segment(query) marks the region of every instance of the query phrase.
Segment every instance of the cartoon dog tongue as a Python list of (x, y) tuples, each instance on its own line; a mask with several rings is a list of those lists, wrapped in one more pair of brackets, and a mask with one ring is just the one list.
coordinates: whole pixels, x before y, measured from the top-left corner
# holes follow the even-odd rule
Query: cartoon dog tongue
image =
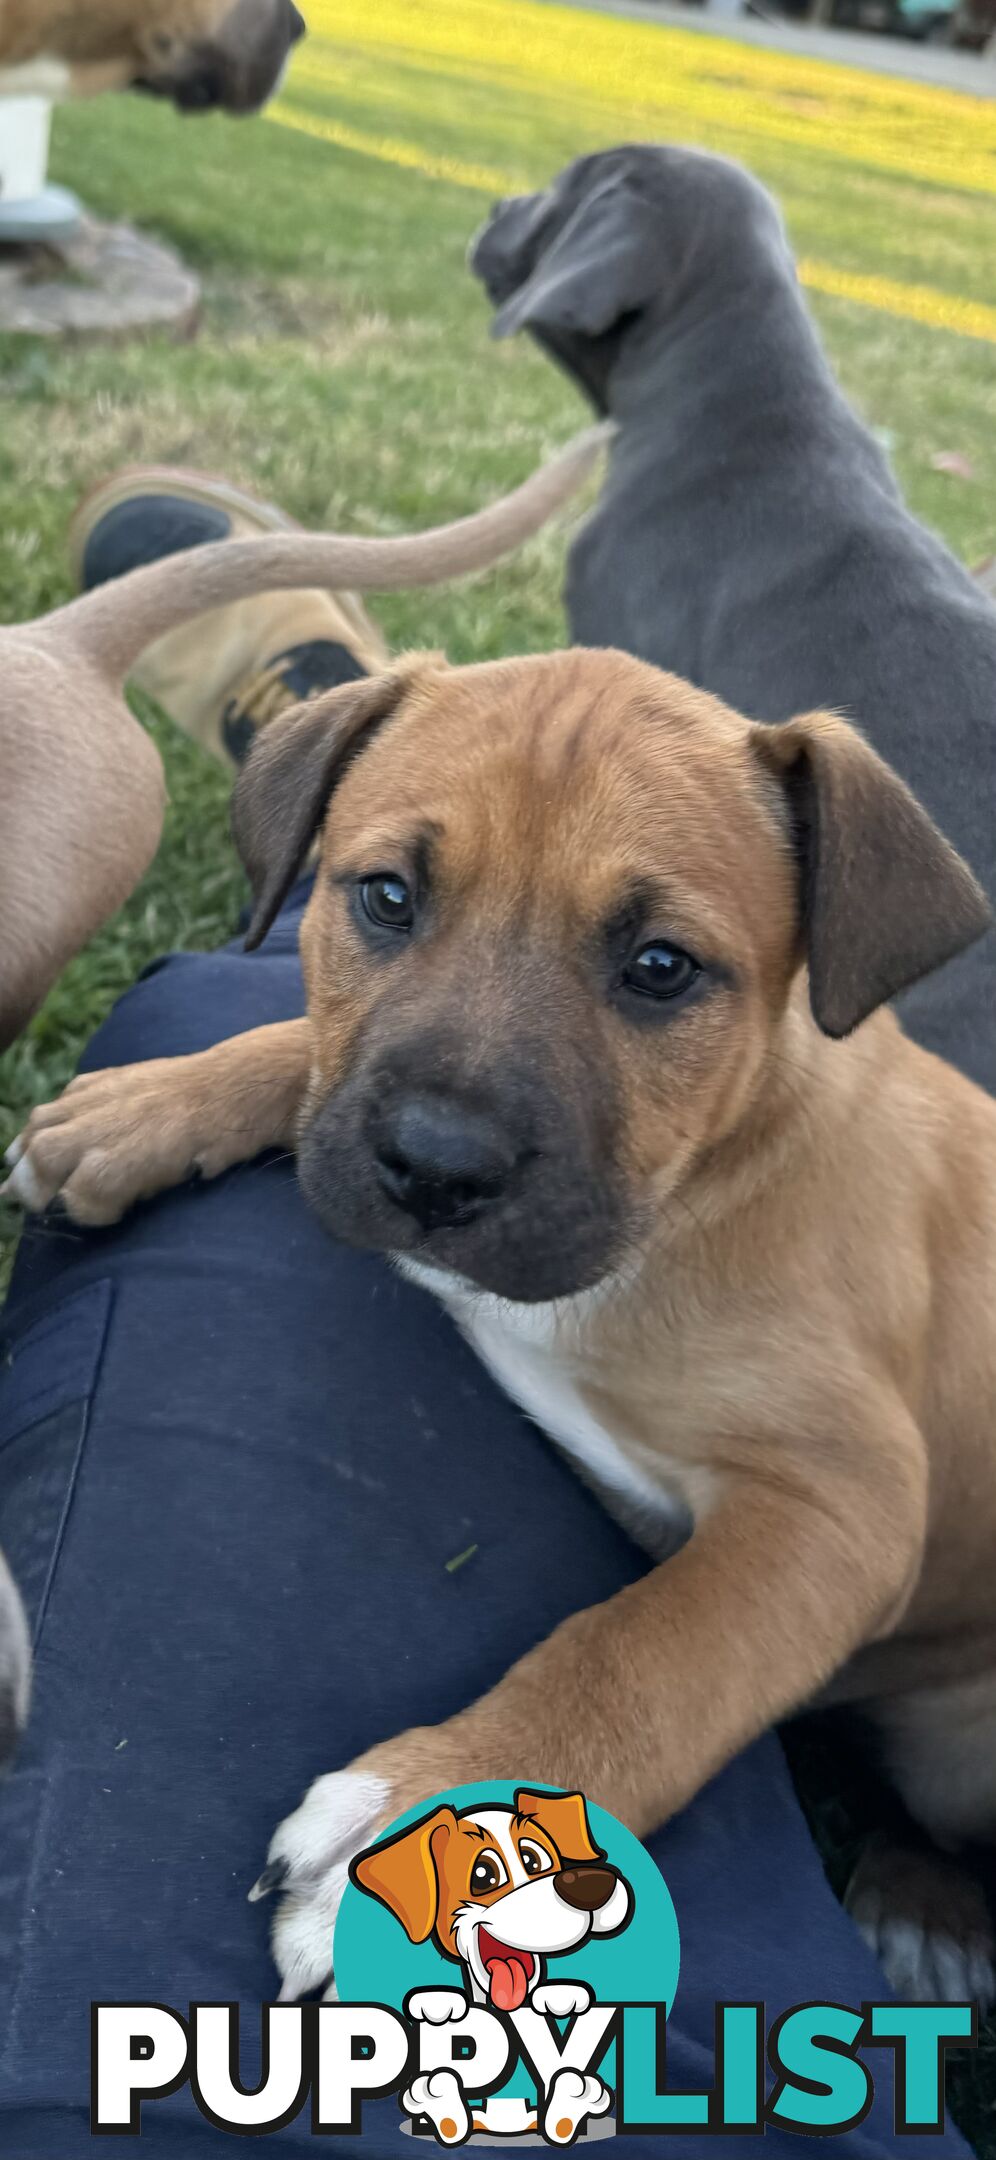
[(482, 1959), (488, 1975), (491, 2002), (499, 2011), (510, 2012), (519, 2009), (526, 1999), (529, 1982), (535, 1963), (530, 1952), (509, 1949), (482, 1930), (480, 1944)]

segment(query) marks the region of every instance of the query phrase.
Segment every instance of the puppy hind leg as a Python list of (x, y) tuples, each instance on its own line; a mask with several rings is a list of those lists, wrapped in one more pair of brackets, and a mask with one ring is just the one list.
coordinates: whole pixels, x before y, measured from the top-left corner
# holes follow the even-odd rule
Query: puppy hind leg
[(926, 1691), (877, 1705), (875, 1716), (883, 1762), (911, 1818), (909, 1830), (874, 1837), (860, 1859), (846, 1894), (847, 1908), (879, 1958), (896, 1993), (908, 2000), (978, 2000), (983, 2015), (996, 2004), (996, 1682), (988, 1675), (946, 1688)]
[(868, 1842), (846, 1892), (845, 1906), (883, 1968), (893, 1990), (901, 1999), (913, 2002), (978, 2002), (982, 2016), (996, 2003), (996, 1932), (991, 1899), (980, 1876), (965, 1864), (912, 1835), (906, 1840), (883, 1834)]
[(912, 1817), (942, 1849), (956, 1850), (969, 1844), (996, 1849), (996, 1673), (987, 1671), (952, 1683), (878, 1701), (870, 1710), (884, 1769)]

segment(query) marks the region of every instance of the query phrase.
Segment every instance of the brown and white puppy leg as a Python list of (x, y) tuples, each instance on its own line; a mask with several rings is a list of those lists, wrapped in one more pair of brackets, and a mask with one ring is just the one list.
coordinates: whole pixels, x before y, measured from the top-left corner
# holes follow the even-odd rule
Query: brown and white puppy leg
[(197, 1175), (209, 1179), (273, 1146), (294, 1147), (298, 1117), (310, 1077), (312, 1036), (307, 1018), (253, 1030), (194, 1055), (105, 1070), (77, 1077), (58, 1100), (36, 1108), (6, 1154), (10, 1173), (2, 1192), (32, 1212), (40, 1212), (58, 1200), (72, 1219), (88, 1227), (113, 1224), (135, 1203)]
[(729, 1458), (758, 1461), (754, 1475), (732, 1473), (715, 1508), (676, 1557), (603, 1605), (571, 1617), (474, 1706), (438, 1727), (415, 1729), (370, 1750), (347, 1768), (316, 1781), (301, 1807), (277, 1829), (256, 1894), (281, 1890), (272, 1943), (287, 1997), (307, 1992), (328, 1978), (334, 1923), (351, 1856), (405, 1809), (456, 1785), (519, 1778), (583, 1792), (644, 1835), (677, 1811), (745, 1744), (819, 1692), (860, 1643), (890, 1630), (908, 1597), (921, 1558), (926, 1486), (923, 1447), (900, 1405), (871, 1395), (862, 1421), (852, 1398), (824, 1457), (836, 1467), (804, 1485), (783, 1449), (730, 1440)]

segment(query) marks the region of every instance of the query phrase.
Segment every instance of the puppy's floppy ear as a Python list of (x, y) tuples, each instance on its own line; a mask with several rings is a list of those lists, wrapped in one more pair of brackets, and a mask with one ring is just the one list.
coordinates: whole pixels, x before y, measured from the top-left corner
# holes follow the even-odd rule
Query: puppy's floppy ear
[(344, 684), (287, 712), (261, 730), (233, 792), (230, 820), (235, 844), (249, 877), (255, 901), (245, 948), (254, 951), (267, 933), (322, 826), (332, 791), (373, 732), (394, 713), (419, 675), (446, 666), (441, 655), (412, 655), (385, 673)]
[(614, 174), (593, 188), (539, 259), (529, 279), (498, 309), (492, 324), (492, 336), (502, 339), (525, 327), (567, 331), (594, 337), (607, 332), (617, 321), (647, 300), (656, 282), (656, 260), (662, 246), (659, 218), (623, 174)]
[(454, 1808), (443, 1804), (426, 1818), (353, 1858), (348, 1871), (355, 1886), (379, 1900), (399, 1920), (412, 1943), (426, 1942), (436, 1926), (439, 1906), (438, 1864), (458, 1824)]
[(514, 1805), (517, 1812), (536, 1821), (551, 1839), (560, 1857), (573, 1861), (595, 1861), (605, 1856), (593, 1841), (588, 1821), (584, 1796), (578, 1792), (562, 1794), (537, 1792), (521, 1789), (515, 1792)]
[(786, 796), (801, 880), (801, 937), (808, 960), (811, 1008), (821, 1031), (836, 1039), (847, 1035), (878, 1006), (975, 942), (992, 919), (984, 894), (968, 868), (900, 778), (874, 752), (855, 729), (833, 714), (816, 712), (777, 726), (753, 726), (750, 743), (767, 771), (777, 778)]

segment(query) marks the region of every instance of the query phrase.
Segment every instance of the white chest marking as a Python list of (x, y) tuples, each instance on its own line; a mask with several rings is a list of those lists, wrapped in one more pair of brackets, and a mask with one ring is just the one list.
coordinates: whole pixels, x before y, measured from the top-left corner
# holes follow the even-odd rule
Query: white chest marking
[(72, 79), (70, 68), (64, 60), (48, 55), (40, 55), (33, 59), (5, 67), (0, 64), (0, 98), (11, 97), (20, 98), (37, 97), (53, 101), (60, 100), (69, 94)]
[(439, 1297), (491, 1374), (569, 1459), (609, 1512), (638, 1544), (656, 1559), (667, 1558), (688, 1533), (691, 1517), (680, 1495), (681, 1476), (665, 1455), (633, 1444), (621, 1445), (587, 1408), (573, 1372), (569, 1341), (600, 1292), (591, 1292), (555, 1305), (515, 1304), (472, 1288), (454, 1277), (401, 1258), (401, 1271)]

